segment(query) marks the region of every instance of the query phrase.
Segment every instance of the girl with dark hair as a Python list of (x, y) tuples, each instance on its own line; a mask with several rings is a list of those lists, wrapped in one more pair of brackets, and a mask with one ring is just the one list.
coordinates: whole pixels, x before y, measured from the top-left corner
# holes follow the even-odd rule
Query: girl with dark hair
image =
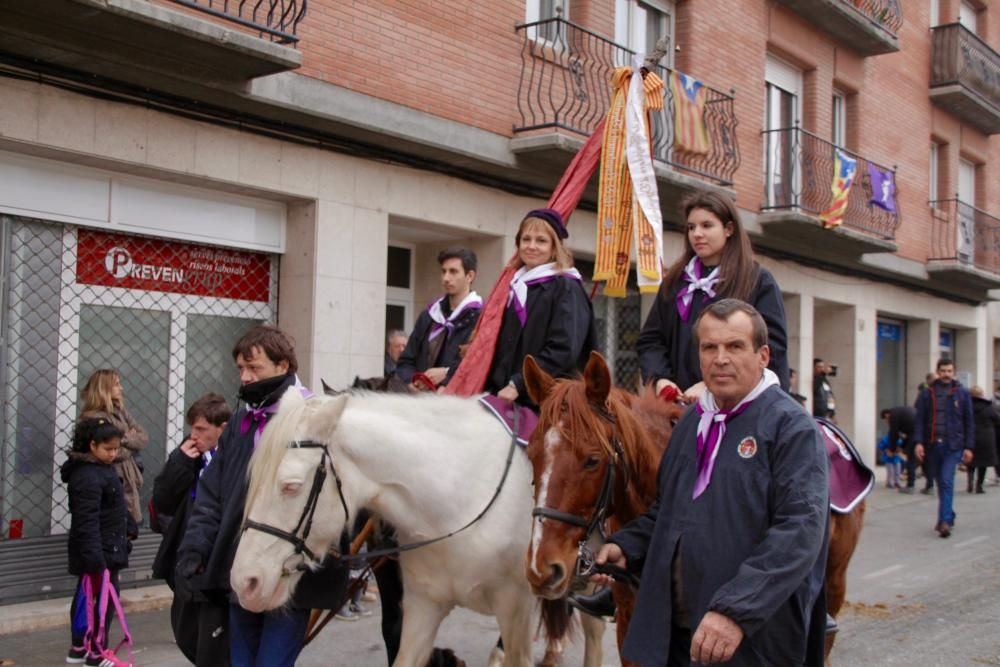
[(643, 380), (654, 383), (657, 393), (668, 387), (675, 387), (687, 401), (695, 401), (704, 389), (700, 368), (699, 355), (693, 339), (692, 326), (704, 308), (713, 301), (724, 298), (735, 298), (753, 305), (763, 317), (768, 329), (768, 345), (770, 349), (770, 369), (775, 372), (783, 389), (789, 389), (786, 321), (781, 293), (772, 275), (756, 262), (749, 238), (741, 223), (737, 209), (729, 198), (710, 191), (699, 191), (684, 199), (682, 206), (686, 221), (685, 252), (669, 269), (658, 296), (648, 315), (637, 342), (637, 348)]
[(522, 372), (523, 359), (530, 353), (543, 369), (555, 378), (571, 377), (583, 368), (595, 343), (595, 326), (591, 304), (583, 287), (580, 275), (573, 267), (572, 255), (562, 242), (569, 236), (560, 214), (552, 209), (537, 209), (530, 212), (522, 221), (516, 236), (517, 255), (512, 261), (512, 267), (516, 268), (494, 355), (486, 383), (486, 392), (495, 393), (498, 397), (530, 406), (531, 402), (526, 392)]
[[(127, 663), (104, 663), (114, 655), (106, 655), (107, 642), (103, 646), (98, 644), (98, 633), (88, 636), (87, 627), (95, 628), (99, 625), (95, 600), (104, 571), (109, 570), (111, 583), (118, 590), (118, 572), (128, 565), (127, 510), (123, 486), (113, 467), (124, 435), (120, 428), (106, 418), (80, 419), (76, 425), (67, 461), (61, 467), (61, 480), (67, 484), (71, 518), (68, 542), (68, 571), (79, 578), (70, 613), (72, 644), (65, 662), (99, 665), (110, 664), (123, 665)], [(89, 601), (84, 591), (84, 580), (92, 580), (94, 594)], [(106, 628), (115, 610), (109, 605)], [(87, 608), (88, 602), (95, 608)], [(88, 625), (88, 614), (92, 620)]]

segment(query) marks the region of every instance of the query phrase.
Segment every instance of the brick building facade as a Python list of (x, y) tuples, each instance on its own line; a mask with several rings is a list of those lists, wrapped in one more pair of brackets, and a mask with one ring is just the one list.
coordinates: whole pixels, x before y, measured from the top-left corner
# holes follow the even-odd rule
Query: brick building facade
[[(52, 481), (76, 413), (78, 388), (95, 366), (136, 363), (122, 377), (131, 408), (157, 437), (147, 461), (149, 479), (183, 433), (183, 410), (196, 388), (235, 392), (227, 371), (195, 377), (186, 368), (227, 366), (226, 346), (251, 320), (274, 319), (296, 337), (304, 381), (342, 386), (355, 377), (381, 374), (385, 328), (410, 325), (438, 291), (435, 255), (445, 244), (464, 243), (480, 254), (479, 292), (486, 292), (513, 251), (513, 233), (524, 212), (543, 203), (571, 158), (606, 111), (610, 70), (667, 35), (671, 49), (660, 65), (695, 77), (706, 85), (710, 151), (694, 158), (674, 150), (671, 108), (654, 120), (654, 148), (669, 262), (682, 250), (676, 201), (695, 187), (710, 187), (735, 198), (761, 259), (783, 287), (789, 320), (791, 362), (807, 395), (815, 355), (835, 363), (839, 421), (868, 457), (874, 457), (880, 408), (914, 400), (917, 385), (941, 354), (953, 355), (965, 381), (993, 389), (1000, 314), (989, 302), (1000, 278), (1000, 60), (1000, 12), (984, 0), (505, 0), (488, 3), (389, 0), (370, 2), (268, 0), (272, 13), (221, 16), (165, 0), (122, 0), (104, 8), (79, 0), (42, 3), (14, 0), (0, 14), (0, 220), (3, 230), (3, 414), (0, 566), (14, 568), (27, 553), (59, 553), (67, 523), (64, 488)], [(266, 285), (194, 293), (156, 284), (96, 286), (80, 282), (81, 240), (95, 230), (154, 268), (186, 253), (224, 252), (233, 261), (268, 267)], [(630, 288), (628, 299), (595, 299), (603, 345), (621, 384), (636, 383), (635, 337), (650, 300)], [(822, 230), (818, 215), (829, 202), (832, 169), (838, 149), (858, 160), (859, 174), (842, 227)], [(586, 276), (593, 258), (596, 190), (592, 184), (571, 223), (571, 245)], [(42, 582), (11, 573), (0, 602), (61, 591), (61, 572)], [(895, 174), (897, 210), (873, 207), (869, 165)], [(121, 343), (98, 324), (131, 321)], [(52, 286), (45, 294), (23, 288), (29, 278)]]

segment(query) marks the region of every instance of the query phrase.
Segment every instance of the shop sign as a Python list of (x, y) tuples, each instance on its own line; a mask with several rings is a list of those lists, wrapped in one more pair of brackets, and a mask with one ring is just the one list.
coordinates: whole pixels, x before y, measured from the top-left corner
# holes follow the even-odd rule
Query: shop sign
[(107, 233), (80, 228), (77, 235), (76, 281), (82, 284), (264, 302), (269, 302), (271, 259), (267, 254), (205, 246), (181, 242)]

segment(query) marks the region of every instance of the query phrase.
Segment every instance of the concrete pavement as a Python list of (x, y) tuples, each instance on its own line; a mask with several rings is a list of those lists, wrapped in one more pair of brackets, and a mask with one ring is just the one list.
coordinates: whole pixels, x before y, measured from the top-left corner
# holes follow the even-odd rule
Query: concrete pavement
[[(835, 665), (920, 665), (925, 666), (1000, 665), (1000, 543), (1000, 486), (988, 486), (986, 495), (966, 495), (963, 475), (959, 475), (956, 531), (950, 539), (940, 539), (934, 531), (937, 498), (920, 495), (904, 495), (879, 487), (870, 497), (865, 530), (849, 572), (848, 605), (841, 617), (841, 629), (833, 655)], [(314, 644), (306, 648), (299, 662), (303, 667), (379, 667), (386, 663), (380, 636), (377, 603), (372, 616), (354, 622), (332, 621)], [(494, 620), (458, 609), (446, 619), (436, 645), (451, 647), (472, 666), (484, 665), (498, 634)], [(37, 667), (62, 664), (68, 644), (66, 620), (60, 626), (0, 636), (0, 658), (13, 659), (19, 665)], [(166, 610), (142, 612), (134, 611), (129, 617), (136, 643), (136, 665), (179, 666), (187, 664), (174, 646)], [(619, 667), (611, 625), (605, 635), (605, 666)], [(14, 616), (27, 610), (8, 607), (0, 611), (0, 629), (11, 626)], [(567, 652), (566, 665), (581, 665), (581, 642), (577, 641)], [(146, 600), (167, 599), (148, 588), (146, 592)], [(544, 647), (538, 641), (535, 654), (540, 658)], [(67, 602), (62, 601), (61, 615), (65, 619)]]

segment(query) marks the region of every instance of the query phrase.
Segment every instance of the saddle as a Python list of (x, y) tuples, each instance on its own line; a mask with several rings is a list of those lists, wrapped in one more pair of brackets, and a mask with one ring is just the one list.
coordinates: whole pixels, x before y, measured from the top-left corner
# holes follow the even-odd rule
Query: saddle
[(829, 459), (830, 497), (831, 510), (836, 513), (846, 514), (851, 512), (873, 489), (875, 482), (875, 473), (864, 464), (862, 458), (849, 438), (833, 423), (822, 417), (814, 417), (815, 421), (824, 441)]
[(516, 437), (518, 444), (522, 447), (526, 447), (531, 435), (538, 424), (538, 415), (531, 409), (493, 395), (484, 395), (478, 399), (479, 403), (499, 420), (509, 435), (514, 436), (514, 422), (515, 413), (519, 413), (518, 418), (518, 430)]

